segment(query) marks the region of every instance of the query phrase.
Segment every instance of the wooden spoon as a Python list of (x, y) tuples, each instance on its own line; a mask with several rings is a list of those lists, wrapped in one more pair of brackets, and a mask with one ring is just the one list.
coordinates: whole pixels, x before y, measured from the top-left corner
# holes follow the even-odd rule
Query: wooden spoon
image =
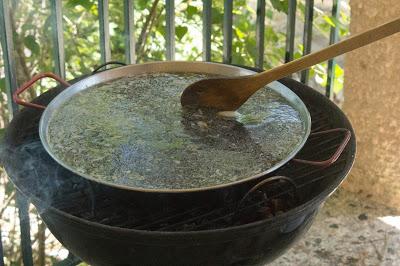
[(397, 19), (359, 34), (353, 36), (319, 51), (277, 67), (254, 75), (235, 77), (204, 79), (190, 85), (185, 89), (181, 97), (181, 102), (182, 106), (207, 107), (225, 111), (232, 111), (237, 109), (252, 95), (266, 84), (317, 64), (361, 47), (391, 35), (400, 31), (400, 18)]

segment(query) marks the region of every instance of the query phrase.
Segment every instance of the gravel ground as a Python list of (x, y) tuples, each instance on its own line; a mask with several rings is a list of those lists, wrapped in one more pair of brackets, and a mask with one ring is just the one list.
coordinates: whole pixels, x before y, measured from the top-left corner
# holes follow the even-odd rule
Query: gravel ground
[(389, 208), (374, 202), (372, 198), (363, 198), (359, 195), (340, 189), (330, 197), (330, 198), (319, 213), (309, 232), (284, 255), (272, 263), (273, 266), (288, 265), (378, 265), (384, 266), (395, 265), (400, 265), (400, 212)]

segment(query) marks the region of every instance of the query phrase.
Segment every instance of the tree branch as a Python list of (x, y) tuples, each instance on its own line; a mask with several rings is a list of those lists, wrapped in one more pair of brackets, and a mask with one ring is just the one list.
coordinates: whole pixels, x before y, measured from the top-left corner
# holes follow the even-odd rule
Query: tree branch
[(142, 57), (142, 54), (140, 54), (140, 51), (143, 51), (143, 47), (144, 47), (147, 36), (149, 31), (150, 31), (152, 25), (151, 21), (152, 22), (157, 13), (157, 7), (159, 0), (156, 0), (154, 1), (149, 14), (146, 18), (145, 22), (143, 26), (137, 42), (136, 45), (136, 51), (137, 57), (138, 59)]

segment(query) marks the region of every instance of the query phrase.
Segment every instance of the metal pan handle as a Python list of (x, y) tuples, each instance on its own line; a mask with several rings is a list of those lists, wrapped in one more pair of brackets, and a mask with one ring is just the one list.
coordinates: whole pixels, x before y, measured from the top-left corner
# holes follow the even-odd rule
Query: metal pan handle
[(336, 162), (338, 158), (339, 158), (346, 147), (348, 143), (351, 138), (351, 131), (345, 128), (335, 128), (337, 129), (333, 129), (312, 133), (311, 132), (310, 136), (314, 136), (321, 135), (334, 132), (343, 132), (345, 133), (343, 141), (341, 143), (338, 147), (334, 154), (328, 159), (323, 161), (315, 161), (299, 159), (293, 159), (294, 163), (295, 162), (311, 165), (322, 167), (326, 167), (331, 165)]
[(296, 195), (297, 191), (297, 186), (295, 182), (290, 178), (285, 176), (271, 176), (273, 177), (269, 177), (261, 181), (255, 185), (244, 195), (240, 201), (239, 200), (238, 206), (241, 206), (242, 204), (249, 196), (251, 194), (255, 191), (262, 187), (267, 185), (268, 184), (278, 181), (283, 181), (291, 185)]
[[(107, 66), (108, 65), (117, 65), (126, 66), (126, 64), (122, 62), (116, 61), (111, 61), (107, 62), (96, 67), (92, 72), (92, 74), (96, 74), (100, 69)], [(104, 69), (103, 71), (105, 71)]]
[(50, 72), (45, 72), (47, 73), (41, 73), (33, 76), (31, 80), (25, 83), (20, 87), (13, 93), (13, 98), (14, 102), (20, 105), (27, 107), (43, 110), (47, 107), (39, 104), (38, 104), (26, 102), (20, 98), (19, 99), (19, 95), (28, 89), (37, 81), (42, 79), (46, 77), (54, 79), (63, 85), (69, 88), (70, 84), (58, 76)]

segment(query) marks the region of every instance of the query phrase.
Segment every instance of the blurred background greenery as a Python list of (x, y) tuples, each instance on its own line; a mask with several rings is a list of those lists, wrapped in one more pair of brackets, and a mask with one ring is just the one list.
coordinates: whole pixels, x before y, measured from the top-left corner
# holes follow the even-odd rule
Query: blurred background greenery
[[(50, 0), (12, 0), (11, 24), (13, 32), (14, 46), (14, 55), (16, 59), (17, 81), (20, 85), (38, 72), (53, 71), (54, 66), (50, 19)], [(99, 30), (97, 0), (62, 0), (66, 76), (68, 80), (90, 72), (100, 63)], [(134, 0), (134, 20), (137, 62), (165, 60), (165, 1)], [(176, 60), (202, 60), (202, 0), (175, 0), (176, 42)], [(232, 63), (254, 67), (256, 55), (256, 0), (234, 0)], [(264, 68), (271, 68), (284, 62), (288, 0), (266, 0)], [(15, 193), (3, 170), (0, 179), (0, 197), (2, 204), (0, 208), (1, 221), (0, 225), (5, 253), (6, 265), (22, 265), (19, 249), (18, 217), (15, 205)], [(340, 38), (348, 34), (349, 12), (348, 0), (341, 1), (340, 20), (331, 17), (332, 0), (315, 0), (312, 51), (328, 46), (331, 27), (338, 27)], [(47, 265), (66, 257), (67, 253), (48, 231), (33, 208), (31, 212), (32, 232), (35, 265)], [(125, 61), (124, 13), (123, 0), (109, 0), (110, 39), (112, 60)], [(223, 51), (223, 0), (212, 1), (212, 61), (222, 61)], [(1, 48), (0, 51), (0, 128), (6, 127), (9, 119), (5, 89), (4, 64)], [(298, 0), (296, 21), (295, 58), (301, 57), (303, 51), (302, 40), (305, 6), (305, 0)], [(313, 67), (310, 73), (310, 85), (317, 89), (321, 89), (326, 85), (327, 75), (327, 62)], [(336, 77), (334, 85), (334, 93), (337, 99), (343, 89), (343, 71), (340, 58), (335, 68)], [(44, 90), (55, 85), (53, 81), (43, 80), (36, 88), (24, 96), (28, 99), (34, 98)]]

